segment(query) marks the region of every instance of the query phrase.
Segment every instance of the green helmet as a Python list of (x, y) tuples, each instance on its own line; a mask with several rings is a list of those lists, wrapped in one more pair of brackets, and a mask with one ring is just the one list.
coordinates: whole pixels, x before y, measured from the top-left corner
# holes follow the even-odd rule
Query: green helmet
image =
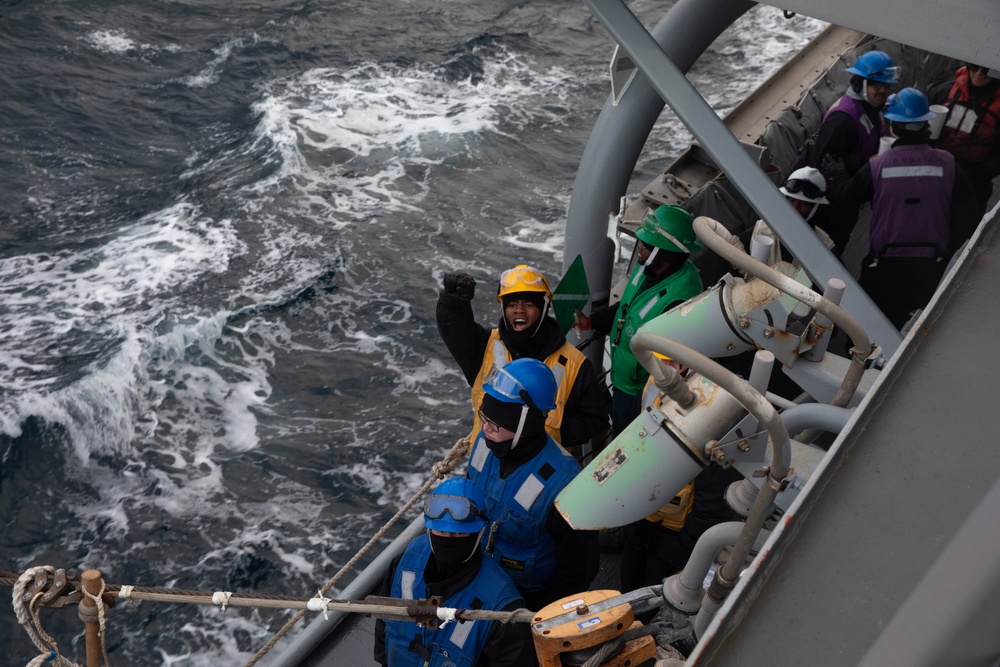
[(641, 241), (655, 247), (674, 252), (691, 253), (702, 249), (703, 245), (693, 231), (693, 218), (689, 212), (679, 206), (673, 205), (664, 205), (659, 207), (645, 218), (643, 224), (636, 232), (636, 237)]

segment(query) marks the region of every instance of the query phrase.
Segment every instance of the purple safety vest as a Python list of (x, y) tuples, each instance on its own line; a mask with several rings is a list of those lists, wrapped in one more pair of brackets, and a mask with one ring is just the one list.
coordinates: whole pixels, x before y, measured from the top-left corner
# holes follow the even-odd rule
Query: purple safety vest
[(946, 151), (920, 144), (898, 146), (872, 159), (870, 163), (874, 190), (870, 231), (870, 247), (874, 257), (938, 257), (945, 253), (949, 240), (949, 212), (954, 184), (955, 168), (954, 157)]
[(874, 124), (871, 118), (866, 112), (866, 107), (863, 103), (844, 94), (823, 116), (824, 122), (833, 112), (843, 112), (847, 114), (853, 119), (858, 130), (859, 140), (852, 153), (866, 158), (876, 154), (878, 150), (880, 138), (887, 135), (887, 125), (881, 114), (877, 115), (878, 120)]

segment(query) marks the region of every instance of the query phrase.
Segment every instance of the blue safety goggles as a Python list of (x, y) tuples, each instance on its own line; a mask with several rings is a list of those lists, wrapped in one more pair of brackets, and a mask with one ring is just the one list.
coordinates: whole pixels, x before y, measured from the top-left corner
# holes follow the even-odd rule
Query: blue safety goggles
[(521, 383), (503, 368), (494, 365), (487, 375), (483, 383), (484, 385), (489, 384), (499, 394), (514, 401), (521, 401), (527, 392)]
[(464, 496), (443, 495), (432, 495), (425, 498), (424, 503), (424, 515), (430, 519), (442, 519), (447, 512), (455, 520), (461, 522), (470, 522), (480, 518), (486, 518), (485, 514), (481, 512), (474, 502)]
[(533, 410), (539, 411), (527, 390), (520, 381), (508, 372), (505, 368), (494, 365), (488, 373), (483, 383), (484, 387), (488, 386), (499, 395), (516, 402), (520, 402)]

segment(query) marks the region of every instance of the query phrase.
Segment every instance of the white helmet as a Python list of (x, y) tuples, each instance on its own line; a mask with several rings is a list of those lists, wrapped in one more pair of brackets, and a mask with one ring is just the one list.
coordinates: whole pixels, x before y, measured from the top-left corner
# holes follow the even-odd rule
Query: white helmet
[(816, 204), (828, 204), (829, 202), (825, 196), (826, 192), (826, 179), (818, 169), (811, 167), (803, 167), (791, 173), (784, 185), (778, 188), (783, 194), (794, 199)]

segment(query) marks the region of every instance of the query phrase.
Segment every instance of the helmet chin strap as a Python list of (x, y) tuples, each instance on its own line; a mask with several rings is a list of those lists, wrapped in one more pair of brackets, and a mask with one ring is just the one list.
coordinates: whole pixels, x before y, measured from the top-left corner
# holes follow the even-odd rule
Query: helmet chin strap
[(805, 219), (805, 222), (809, 222), (815, 214), (819, 208), (820, 204), (816, 202), (813, 202), (811, 211)]
[(660, 248), (654, 245), (652, 250), (643, 264), (643, 266), (648, 268), (652, 266), (652, 264), (656, 257)]
[(479, 531), (474, 545), (468, 556), (461, 562), (466, 562), (473, 557), (478, 549), (482, 537), (485, 530), (486, 526), (483, 526)]
[(543, 296), (544, 306), (534, 331), (531, 335), (532, 338), (539, 332), (544, 322), (547, 315), (549, 309), (550, 303), (549, 297), (546, 295)]
[(528, 405), (522, 405), (519, 421), (516, 431), (511, 444), (511, 451), (515, 448), (519, 441), (520, 436), (522, 433), (523, 429), (529, 409)]

